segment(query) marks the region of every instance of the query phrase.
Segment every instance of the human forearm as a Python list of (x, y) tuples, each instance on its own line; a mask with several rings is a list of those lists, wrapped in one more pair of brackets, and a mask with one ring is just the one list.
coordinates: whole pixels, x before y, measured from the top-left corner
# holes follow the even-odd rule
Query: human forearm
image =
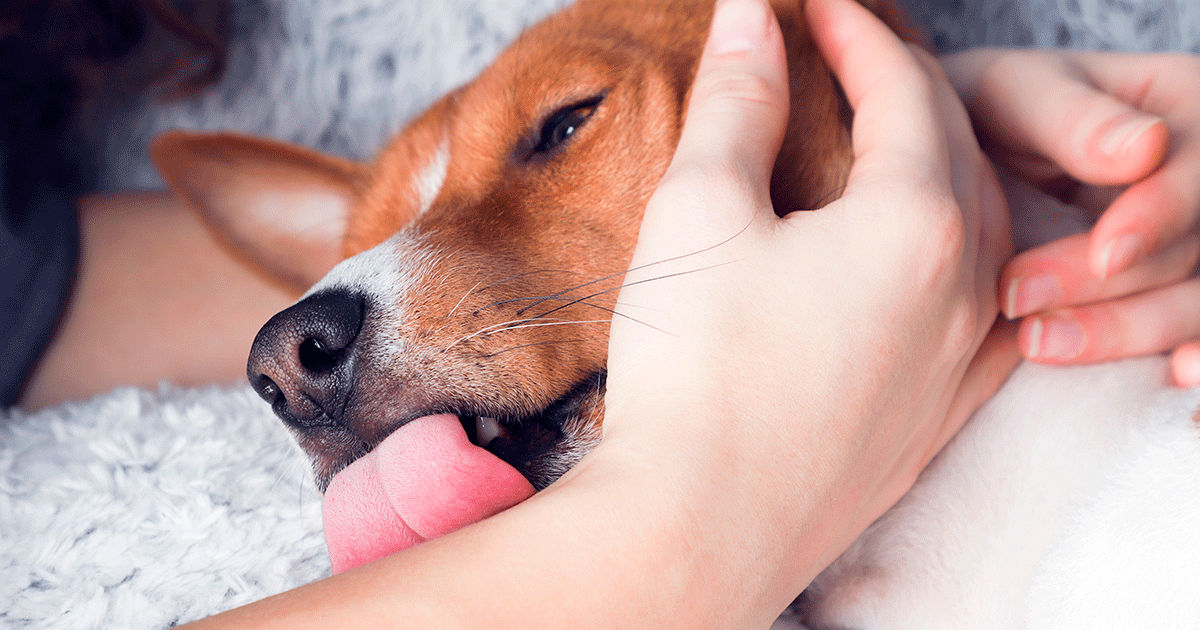
[(664, 474), (679, 466), (644, 464), (601, 447), (559, 484), (504, 513), (450, 535), (331, 578), (205, 620), (189, 627), (287, 628), (508, 627), (738, 627), (770, 620), (787, 602), (763, 608), (773, 576), (763, 574), (768, 565), (757, 554), (731, 553), (731, 547), (760, 544), (765, 535), (732, 529), (735, 519), (714, 517), (696, 523), (696, 514), (716, 515), (735, 504), (732, 499), (715, 506), (724, 490), (705, 487), (697, 476)]

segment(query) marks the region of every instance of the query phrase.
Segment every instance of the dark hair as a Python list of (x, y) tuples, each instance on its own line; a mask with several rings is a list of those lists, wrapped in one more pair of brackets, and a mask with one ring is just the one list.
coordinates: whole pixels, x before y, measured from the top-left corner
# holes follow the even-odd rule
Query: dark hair
[[(0, 146), (21, 151), (21, 160), (9, 159), (0, 180), (8, 183), (6, 196), (22, 196), (13, 186), (32, 186), (38, 182), (76, 191), (85, 185), (71, 142), (72, 113), (79, 104), (94, 95), (122, 88), (134, 93), (152, 87), (160, 97), (189, 95), (215, 80), (223, 70), (226, 49), (219, 33), (228, 14), (227, 2), (172, 0), (4, 0), (0, 5)], [(154, 65), (129, 72), (141, 47), (152, 41), (165, 45), (174, 55), (155, 54), (148, 59)], [(215, 28), (201, 28), (192, 16), (205, 6), (211, 15), (216, 6)], [(139, 77), (118, 82), (117, 75)], [(148, 65), (145, 55), (135, 61)]]
[(224, 71), (225, 49), (221, 34), (229, 10), (226, 2), (199, 1), (193, 4), (217, 8), (217, 22), (207, 29), (200, 26), (191, 14), (198, 12), (197, 7), (184, 0), (181, 8), (169, 0), (9, 0), (7, 6), (0, 9), (0, 43), (22, 46), (32, 55), (40, 57), (38, 65), (43, 69), (52, 68), (68, 74), (84, 66), (95, 68), (118, 62), (132, 53), (153, 34), (160, 32), (173, 41), (180, 53), (167, 61), (170, 72), (160, 72), (158, 79), (174, 83), (183, 92), (199, 89), (216, 79)]

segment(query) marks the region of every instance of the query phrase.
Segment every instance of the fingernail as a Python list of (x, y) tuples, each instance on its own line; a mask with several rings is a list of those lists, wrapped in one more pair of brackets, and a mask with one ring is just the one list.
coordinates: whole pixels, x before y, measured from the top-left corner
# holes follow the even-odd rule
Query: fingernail
[(1005, 308), (1005, 314), (1010, 320), (1019, 317), (1042, 310), (1055, 305), (1062, 300), (1063, 291), (1061, 282), (1057, 277), (1049, 274), (1043, 274), (1014, 280), (1009, 284)]
[(1160, 118), (1131, 114), (1128, 119), (1113, 125), (1101, 138), (1099, 145), (1102, 152), (1112, 157), (1123, 157), (1138, 139), (1149, 129), (1160, 122)]
[(1075, 320), (1064, 314), (1032, 318), (1030, 329), (1029, 358), (1034, 359), (1069, 360), (1078, 357), (1084, 350), (1086, 343), (1086, 336), (1081, 325)]
[(1109, 242), (1102, 253), (1101, 266), (1103, 270), (1102, 278), (1106, 279), (1129, 268), (1141, 257), (1144, 252), (1143, 242), (1141, 236), (1129, 234), (1121, 236)]
[(756, 49), (765, 41), (769, 23), (769, 8), (763, 0), (722, 0), (716, 7), (710, 39), (710, 44), (714, 53), (720, 55), (746, 52)]

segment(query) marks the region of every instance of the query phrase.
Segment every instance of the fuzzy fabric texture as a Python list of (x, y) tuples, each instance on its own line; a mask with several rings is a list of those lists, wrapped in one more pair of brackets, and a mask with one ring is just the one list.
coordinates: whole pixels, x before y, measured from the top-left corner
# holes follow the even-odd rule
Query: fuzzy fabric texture
[(321, 526), (321, 501), (299, 450), (266, 405), (248, 388), (188, 390), (164, 387), (155, 392), (124, 388), (84, 403), (64, 405), (34, 414), (11, 413), (0, 420), (0, 597), (0, 627), (40, 629), (163, 628), (261, 598), (330, 574)]
[[(165, 387), (155, 392), (121, 390), (86, 403), (66, 405), (34, 414), (0, 414), (0, 542), (0, 626), (11, 628), (158, 628), (193, 619), (314, 580), (330, 571), (320, 530), (319, 500), (290, 438), (264, 404), (245, 388), (191, 391)], [(234, 129), (289, 140), (348, 157), (368, 159), (391, 133), (442, 93), (469, 79), (521, 30), (567, 0), (246, 0), (235, 3), (228, 71), (218, 85), (190, 100), (165, 104), (151, 100), (103, 102), (84, 123), (90, 134), (93, 166), (106, 190), (156, 188), (161, 185), (146, 157), (146, 144), (158, 133), (169, 128)], [(1186, 0), (906, 0), (908, 6), (944, 51), (972, 45), (1028, 45), (1200, 52), (1200, 4)]]

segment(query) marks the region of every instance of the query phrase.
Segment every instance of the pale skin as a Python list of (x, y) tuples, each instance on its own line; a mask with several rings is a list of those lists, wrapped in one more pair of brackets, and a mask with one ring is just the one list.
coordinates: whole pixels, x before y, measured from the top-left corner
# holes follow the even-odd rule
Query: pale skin
[(27, 385), (20, 404), (30, 410), (69, 400), (86, 398), (121, 385), (153, 387), (163, 380), (186, 386), (244, 382), (247, 351), (257, 331), (267, 319), (296, 300), (301, 293), (271, 279), (221, 244), (195, 214), (169, 193), (126, 193), (89, 196), (80, 201), (81, 247), (79, 271), (73, 295), (59, 329)]
[[(987, 334), (999, 306), (1001, 266), (1007, 255), (1003, 207), (957, 97), (931, 60), (903, 45), (860, 8), (843, 0), (813, 0), (808, 6), (817, 39), (856, 109), (854, 136), (857, 161), (846, 196), (820, 213), (775, 219), (765, 190), (787, 103), (778, 30), (758, 0), (728, 0), (717, 13), (726, 28), (709, 43), (677, 158), (646, 212), (635, 261), (658, 260), (732, 239), (703, 259), (723, 266), (650, 291), (629, 291), (620, 298), (657, 308), (671, 337), (617, 324), (613, 330), (604, 443), (561, 482), (507, 512), (431, 543), (198, 624), (216, 627), (480, 627), (764, 626), (862, 530), (906, 491), (922, 468), (981, 401), (994, 392), (1018, 357), (1003, 327)], [(186, 232), (183, 239), (218, 248), (203, 232)], [(244, 347), (237, 355), (235, 379), (244, 365)], [(267, 317), (246, 317), (253, 329)]]
[(1200, 252), (1200, 58), (1187, 55), (1147, 55), (980, 50), (947, 57), (945, 66), (971, 111), (990, 157), (1046, 190), (1093, 212), (1100, 219), (1089, 233), (1056, 241), (1017, 256), (1007, 265), (1001, 286), (1004, 314), (1023, 318), (1019, 336), (1022, 353), (1036, 361), (1057, 364), (1085, 363), (1173, 350), (1171, 364), (1175, 384), (1190, 387), (1200, 386), (1200, 283), (1196, 273)]

